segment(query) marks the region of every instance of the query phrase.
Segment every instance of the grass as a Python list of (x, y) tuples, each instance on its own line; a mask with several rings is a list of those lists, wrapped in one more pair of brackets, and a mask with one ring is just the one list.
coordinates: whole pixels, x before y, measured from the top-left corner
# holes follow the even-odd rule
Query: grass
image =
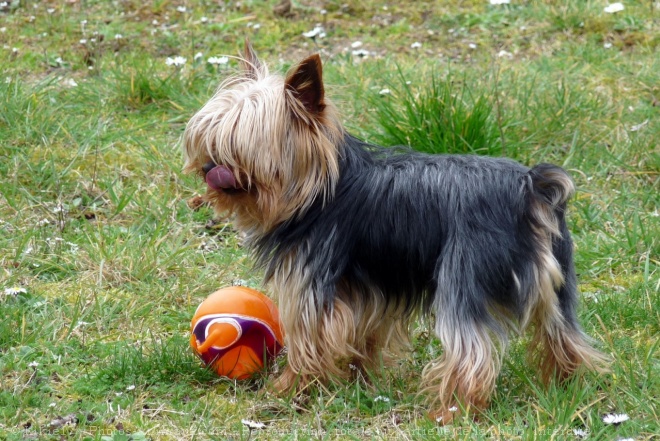
[(422, 77), (422, 87), (412, 88), (412, 80), (407, 80), (402, 76), (388, 88), (383, 89), (371, 101), (375, 111), (375, 126), (381, 128), (375, 140), (384, 145), (405, 145), (414, 146), (418, 150), (433, 154), (446, 153), (467, 153), (489, 155), (498, 155), (502, 153), (495, 122), (496, 116), (491, 113), (491, 105), (483, 94), (473, 97), (470, 90), (460, 81), (455, 82), (451, 76), (443, 81), (437, 78), (435, 73), (431, 72), (427, 81)]
[[(294, 3), (291, 17), (274, 16), (271, 2), (125, 1), (38, 2), (25, 0), (0, 7), (0, 335), (0, 439), (122, 440), (241, 439), (578, 439), (573, 430), (589, 431), (589, 439), (654, 439), (659, 432), (660, 367), (658, 341), (660, 317), (659, 244), (660, 28), (658, 2), (629, 0), (620, 14), (604, 14), (605, 2), (538, 1), (491, 7), (487, 2), (354, 2)], [(188, 349), (189, 322), (196, 307), (212, 290), (239, 281), (258, 288), (260, 280), (234, 231), (224, 223), (211, 226), (209, 210), (190, 211), (185, 201), (202, 190), (197, 178), (182, 175), (178, 141), (187, 120), (236, 64), (214, 66), (205, 62), (210, 55), (235, 54), (246, 35), (273, 69), (283, 69), (317, 49), (324, 58), (328, 94), (337, 102), (351, 131), (363, 138), (388, 143), (413, 143), (419, 147), (507, 155), (528, 164), (549, 160), (570, 169), (579, 190), (569, 213), (583, 298), (580, 316), (585, 328), (614, 359), (612, 374), (600, 377), (587, 373), (583, 378), (542, 388), (524, 358), (524, 339), (510, 347), (490, 409), (479, 420), (465, 419), (441, 428), (424, 418), (425, 410), (415, 395), (421, 368), (442, 350), (422, 323), (413, 335), (414, 352), (394, 366), (365, 379), (314, 388), (295, 400), (260, 394), (259, 389), (274, 373), (252, 382), (234, 383), (204, 370)], [(616, 426), (603, 423), (603, 415), (625, 412), (631, 419)], [(322, 23), (328, 36), (311, 41), (301, 34)], [(250, 419), (268, 424), (264, 430), (250, 432), (240, 419)], [(183, 67), (167, 66), (165, 58), (180, 55), (188, 59)], [(370, 55), (365, 59), (350, 54), (357, 40)]]

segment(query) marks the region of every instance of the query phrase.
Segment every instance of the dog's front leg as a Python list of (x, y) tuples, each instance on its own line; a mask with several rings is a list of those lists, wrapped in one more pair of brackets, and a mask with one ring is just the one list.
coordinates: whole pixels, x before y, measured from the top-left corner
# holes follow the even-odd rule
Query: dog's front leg
[(274, 384), (274, 388), (280, 392), (295, 390), (301, 390), (314, 380), (325, 382), (329, 380), (347, 378), (349, 374), (349, 363), (360, 355), (355, 348), (356, 325), (353, 311), (346, 303), (336, 298), (330, 305), (320, 303), (311, 290), (299, 291), (291, 289), (293, 284), (289, 283), (286, 289), (279, 291), (280, 315), (285, 337), (285, 343), (287, 350), (287, 367)]

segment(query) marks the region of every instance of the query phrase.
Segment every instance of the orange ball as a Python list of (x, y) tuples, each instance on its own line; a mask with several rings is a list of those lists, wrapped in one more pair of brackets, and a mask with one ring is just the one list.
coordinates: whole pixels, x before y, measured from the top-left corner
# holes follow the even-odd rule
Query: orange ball
[(196, 354), (208, 365), (212, 367), (219, 375), (241, 380), (249, 377), (263, 368), (264, 364), (276, 356), (283, 348), (283, 336), (277, 308), (267, 296), (253, 289), (241, 286), (232, 286), (216, 291), (200, 304), (195, 313), (191, 325), (191, 346)]

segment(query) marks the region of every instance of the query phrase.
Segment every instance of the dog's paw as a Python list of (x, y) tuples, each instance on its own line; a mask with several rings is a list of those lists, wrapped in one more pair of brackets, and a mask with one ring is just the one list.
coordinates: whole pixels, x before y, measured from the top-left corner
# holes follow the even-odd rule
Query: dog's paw
[(188, 199), (187, 204), (189, 208), (195, 211), (199, 209), (204, 205), (206, 204), (206, 202), (203, 197), (198, 195)]
[(270, 385), (269, 389), (274, 393), (278, 395), (285, 395), (297, 391), (301, 387), (301, 383), (302, 377), (296, 372), (291, 369), (287, 366), (284, 370), (274, 382)]

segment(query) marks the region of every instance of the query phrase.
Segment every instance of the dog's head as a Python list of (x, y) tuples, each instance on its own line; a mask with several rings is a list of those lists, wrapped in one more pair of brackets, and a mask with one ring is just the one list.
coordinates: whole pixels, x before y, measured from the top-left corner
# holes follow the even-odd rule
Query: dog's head
[(214, 95), (189, 121), (183, 137), (183, 146), (186, 172), (194, 172), (203, 177), (208, 187), (206, 198), (219, 211), (235, 212), (239, 228), (266, 231), (278, 224), (303, 212), (315, 199), (331, 197), (338, 175), (338, 148), (343, 137), (343, 130), (332, 105), (324, 97), (321, 60), (318, 55), (309, 56), (284, 76), (269, 73), (268, 69), (257, 57), (250, 45), (246, 43), (245, 52), (241, 58), (241, 72), (222, 83)]

